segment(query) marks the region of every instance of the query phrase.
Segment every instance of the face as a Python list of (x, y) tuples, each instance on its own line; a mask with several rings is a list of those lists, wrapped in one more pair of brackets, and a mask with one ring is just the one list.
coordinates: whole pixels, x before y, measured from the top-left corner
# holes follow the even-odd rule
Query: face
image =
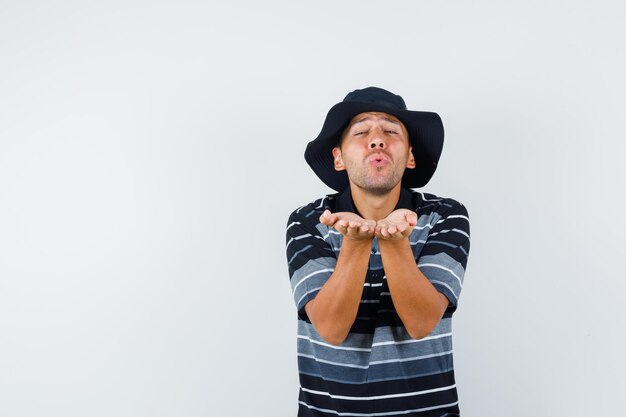
[(398, 119), (391, 115), (379, 112), (368, 112), (359, 114), (352, 119), (343, 133), (339, 146), (333, 149), (334, 166), (337, 171), (346, 170), (351, 184), (360, 188), (369, 193), (376, 195), (386, 194), (400, 183), (405, 169), (415, 167), (415, 161), (409, 144), (408, 133), (405, 127)]

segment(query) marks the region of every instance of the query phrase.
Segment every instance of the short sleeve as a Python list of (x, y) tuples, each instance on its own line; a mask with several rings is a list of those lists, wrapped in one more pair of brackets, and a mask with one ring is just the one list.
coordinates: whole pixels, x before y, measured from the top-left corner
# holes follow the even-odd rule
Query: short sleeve
[(326, 241), (311, 219), (317, 220), (320, 214), (300, 209), (291, 214), (288, 221), (286, 231), (286, 250), (289, 274), (292, 292), (298, 313), (300, 318), (308, 321), (304, 308), (307, 303), (314, 298), (333, 272), (336, 264), (336, 256), (332, 248)]
[(452, 314), (456, 309), (463, 285), (464, 276), (470, 249), (470, 229), (468, 212), (464, 205), (452, 199), (444, 199), (439, 209), (440, 215), (430, 231), (418, 261), (418, 266), (423, 274), (427, 277), (436, 289), (447, 297), (450, 303), (446, 313)]

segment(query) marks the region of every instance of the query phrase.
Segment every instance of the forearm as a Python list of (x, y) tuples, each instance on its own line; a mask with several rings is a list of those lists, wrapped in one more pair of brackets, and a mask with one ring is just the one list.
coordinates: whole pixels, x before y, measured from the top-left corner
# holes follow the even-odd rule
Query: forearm
[(424, 337), (430, 333), (439, 322), (448, 304), (447, 298), (436, 289), (419, 269), (416, 264), (408, 238), (397, 240), (379, 240), (380, 251), (388, 285), (395, 309), (411, 337), (418, 339)]
[(328, 280), (319, 291), (315, 298), (306, 304), (305, 309), (308, 316), (318, 333), (327, 341), (332, 344), (337, 345), (343, 342), (347, 336), (356, 318), (363, 290), (364, 283), (368, 268), (371, 245), (371, 240), (355, 240), (344, 238), (334, 271)]

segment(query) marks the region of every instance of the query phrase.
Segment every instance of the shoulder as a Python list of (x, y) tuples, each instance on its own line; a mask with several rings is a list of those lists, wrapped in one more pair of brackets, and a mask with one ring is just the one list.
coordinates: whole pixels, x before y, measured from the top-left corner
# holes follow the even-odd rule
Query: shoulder
[(288, 224), (289, 224), (295, 221), (304, 222), (315, 225), (319, 223), (319, 218), (325, 210), (335, 211), (336, 200), (337, 194), (329, 194), (312, 202), (297, 208), (290, 214)]
[[(334, 211), (336, 195), (331, 194), (323, 197), (303, 206), (297, 208), (290, 215), (286, 227), (286, 237), (287, 251), (290, 261), (300, 253), (305, 252), (305, 256), (298, 258), (299, 260), (326, 257), (334, 257), (334, 253), (326, 240), (330, 235), (328, 226), (321, 223), (319, 219), (321, 215), (326, 209)], [(299, 261), (294, 261), (293, 265), (297, 265)]]
[(416, 190), (410, 190), (412, 203), (419, 215), (437, 215), (440, 217), (446, 217), (452, 215), (462, 215), (468, 218), (468, 211), (464, 204), (454, 198), (441, 196)]

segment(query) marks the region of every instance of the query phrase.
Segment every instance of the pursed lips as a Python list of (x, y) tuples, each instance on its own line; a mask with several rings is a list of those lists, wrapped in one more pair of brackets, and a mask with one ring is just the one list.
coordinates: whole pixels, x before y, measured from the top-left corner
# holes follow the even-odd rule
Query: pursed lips
[(390, 163), (390, 158), (389, 156), (385, 154), (380, 152), (376, 152), (371, 155), (367, 158), (367, 162), (371, 165), (378, 167), (381, 167), (386, 165)]

